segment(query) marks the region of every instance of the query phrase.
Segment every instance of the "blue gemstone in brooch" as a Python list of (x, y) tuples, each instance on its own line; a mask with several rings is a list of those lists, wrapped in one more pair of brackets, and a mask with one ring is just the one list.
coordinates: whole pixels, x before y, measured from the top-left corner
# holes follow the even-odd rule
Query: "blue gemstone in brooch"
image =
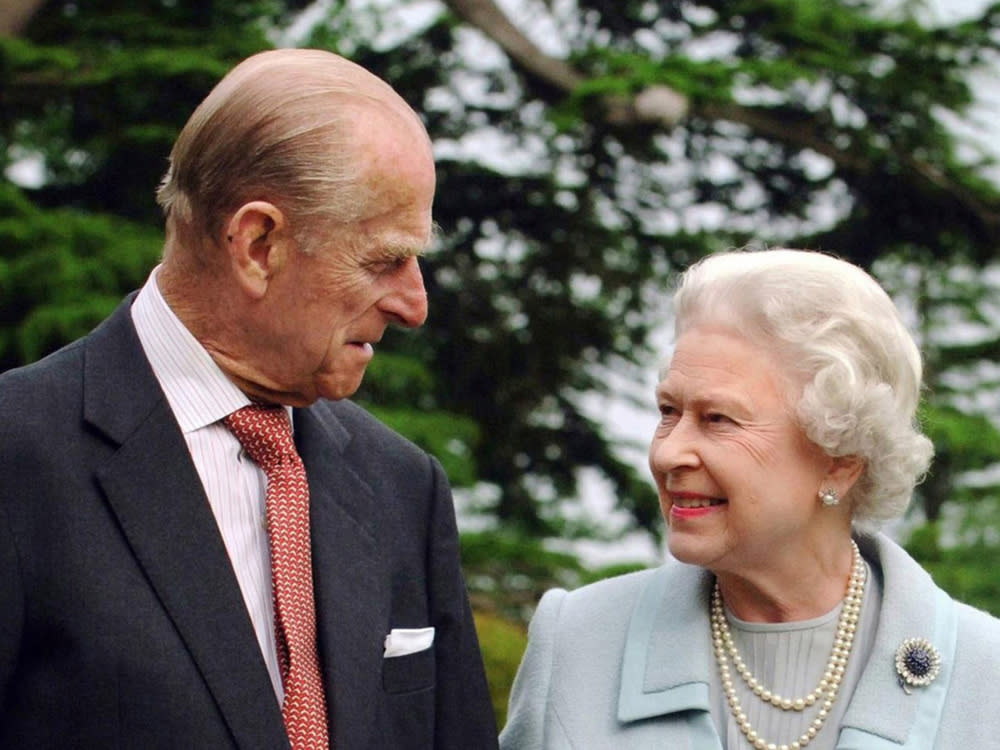
[(930, 642), (923, 638), (906, 638), (895, 653), (895, 663), (899, 684), (907, 694), (911, 694), (910, 687), (923, 687), (928, 685), (939, 675), (941, 664), (941, 658), (939, 652)]

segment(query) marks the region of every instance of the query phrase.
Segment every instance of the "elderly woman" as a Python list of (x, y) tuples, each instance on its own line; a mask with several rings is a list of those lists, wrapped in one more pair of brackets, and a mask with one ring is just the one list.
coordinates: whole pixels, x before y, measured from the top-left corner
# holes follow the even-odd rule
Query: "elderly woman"
[(869, 275), (849, 263), (818, 253), (790, 249), (712, 255), (685, 272), (675, 300), (677, 346), (656, 390), (661, 417), (648, 456), (668, 528), (669, 561), (662, 567), (593, 584), (570, 593), (556, 589), (545, 594), (531, 624), (529, 645), (514, 687), (501, 745), (504, 750), (653, 748), (665, 750), (832, 750), (969, 750), (1000, 747), (1000, 621), (949, 598), (903, 550), (874, 528), (903, 512), (932, 455), (931, 442), (916, 429), (915, 416), (921, 389), (920, 355), (891, 300)]

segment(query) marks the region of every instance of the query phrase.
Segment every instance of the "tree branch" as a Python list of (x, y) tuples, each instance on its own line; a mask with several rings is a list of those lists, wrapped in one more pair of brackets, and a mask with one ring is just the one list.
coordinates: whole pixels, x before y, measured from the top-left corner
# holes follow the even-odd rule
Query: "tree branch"
[(480, 30), (499, 45), (508, 55), (525, 69), (547, 83), (565, 92), (569, 92), (585, 79), (564, 61), (548, 56), (543, 52), (508, 19), (492, 0), (445, 0), (445, 4), (461, 19)]
[[(666, 86), (657, 85), (646, 88), (632, 97), (604, 98), (605, 121), (615, 126), (655, 125), (669, 130), (692, 114), (711, 120), (723, 120), (747, 126), (754, 133), (772, 140), (801, 148), (808, 148), (830, 159), (841, 170), (863, 175), (872, 172), (871, 162), (863, 156), (839, 148), (805, 125), (792, 125), (784, 118), (773, 116), (762, 108), (747, 107), (730, 102), (704, 102), (693, 107), (686, 96)], [(477, 28), (496, 43), (529, 74), (568, 96), (586, 78), (564, 61), (547, 55), (510, 21), (493, 0), (442, 0), (458, 17)], [(1000, 232), (1000, 213), (983, 203), (962, 186), (934, 167), (903, 154), (902, 161), (917, 180), (948, 195), (979, 221), (991, 234)]]
[[(512, 59), (531, 75), (564, 93), (571, 93), (585, 78), (564, 61), (545, 54), (516, 26), (507, 17), (492, 0), (444, 0), (446, 5), (461, 19), (477, 28), (498, 44)], [(688, 102), (685, 96), (665, 86), (652, 86), (631, 98), (619, 97), (606, 99), (604, 103), (607, 120), (616, 126), (637, 123), (658, 123), (666, 127), (673, 127), (687, 114)]]

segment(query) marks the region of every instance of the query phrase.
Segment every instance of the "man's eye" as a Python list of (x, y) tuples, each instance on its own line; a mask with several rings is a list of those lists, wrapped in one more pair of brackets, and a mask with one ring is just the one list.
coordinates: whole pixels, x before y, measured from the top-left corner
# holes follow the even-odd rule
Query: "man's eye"
[(403, 267), (409, 259), (405, 256), (401, 256), (375, 261), (369, 264), (369, 268), (373, 273), (380, 274), (394, 271)]

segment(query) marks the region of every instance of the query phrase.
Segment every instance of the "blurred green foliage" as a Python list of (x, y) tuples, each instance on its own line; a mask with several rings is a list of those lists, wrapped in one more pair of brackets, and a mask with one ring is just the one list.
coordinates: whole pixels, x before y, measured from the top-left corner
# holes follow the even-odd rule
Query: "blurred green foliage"
[[(120, 302), (122, 291), (139, 285), (157, 258), (161, 239), (155, 228), (110, 214), (85, 213), (66, 208), (43, 210), (25, 198), (22, 191), (10, 183), (0, 183), (0, 249), (0, 283), (0, 370), (35, 360), (44, 354), (88, 332)], [(19, 248), (34, 248), (32, 253), (16, 252)]]
[(550, 588), (573, 589), (591, 582), (641, 569), (647, 566), (642, 563), (620, 563), (595, 568), (584, 565), (575, 555), (548, 549), (542, 541), (508, 530), (462, 534), (462, 561), (470, 596), (476, 615), (476, 623), (499, 727), (505, 723), (510, 690), (527, 642), (526, 624), (542, 594)]
[[(961, 601), (998, 616), (997, 604), (1000, 600), (1000, 579), (997, 575), (998, 546), (995, 538), (988, 540), (984, 534), (976, 534), (973, 539), (962, 544), (943, 546), (940, 539), (941, 531), (939, 523), (933, 522), (917, 528), (908, 540), (906, 548), (929, 572), (937, 584)], [(996, 524), (986, 528), (992, 528), (995, 536)], [(993, 508), (993, 517), (996, 518), (997, 509)]]
[(498, 727), (503, 727), (506, 720), (510, 691), (527, 642), (527, 636), (524, 627), (489, 613), (477, 612), (474, 616), (484, 660), (493, 705)]
[(553, 587), (572, 589), (584, 583), (584, 566), (574, 554), (549, 550), (543, 541), (511, 530), (500, 529), (474, 533), (468, 532), (462, 535), (462, 562), (466, 575), (466, 582), (474, 608), (481, 611), (494, 613), (514, 622), (526, 622), (544, 591)]
[[(973, 122), (970, 72), (997, 59), (1000, 4), (967, 22), (930, 28), (902, 12), (873, 14), (875, 3), (859, 0), (807, 3), (784, 0), (592, 0), (543, 4), (582, 83), (568, 95), (521, 68), (442, 7), (405, 27), (398, 4), (330, 2), (314, 26), (298, 27), (305, 0), (218, 0), (198, 4), (163, 0), (110, 0), (100, 3), (46, 1), (19, 38), (0, 38), (0, 264), (0, 370), (33, 360), (84, 333), (142, 282), (160, 253), (161, 220), (152, 195), (177, 131), (206, 92), (238, 59), (281, 42), (341, 51), (392, 83), (423, 115), (438, 150), (438, 248), (422, 260), (432, 309), (422, 331), (387, 335), (357, 398), (380, 417), (439, 456), (455, 486), (494, 489), (482, 512), (492, 530), (465, 534), (462, 553), (500, 712), (525, 623), (542, 591), (554, 585), (570, 588), (636, 565), (589, 571), (564, 540), (601, 535), (601, 529), (564, 518), (560, 510), (580, 496), (580, 469), (598, 468), (636, 527), (661, 534), (658, 504), (650, 483), (621, 448), (642, 448), (646, 435), (624, 447), (586, 397), (595, 393), (653, 410), (650, 394), (633, 390), (654, 355), (649, 335), (670, 323), (658, 316), (676, 271), (711, 250), (751, 243), (820, 247), (870, 267), (912, 313), (927, 361), (927, 396), (922, 418), (939, 456), (919, 493), (910, 548), (949, 591), (1000, 615), (997, 566), (1000, 486), (986, 470), (996, 465), (1000, 348), (996, 283), (983, 269), (998, 263), (1000, 198), (984, 171), (993, 158), (956, 134), (951, 122)], [(690, 96), (691, 114), (675, 129), (609, 122), (601, 108), (608, 95), (625, 96), (661, 83)], [(956, 325), (980, 331), (974, 338), (955, 336)]]

